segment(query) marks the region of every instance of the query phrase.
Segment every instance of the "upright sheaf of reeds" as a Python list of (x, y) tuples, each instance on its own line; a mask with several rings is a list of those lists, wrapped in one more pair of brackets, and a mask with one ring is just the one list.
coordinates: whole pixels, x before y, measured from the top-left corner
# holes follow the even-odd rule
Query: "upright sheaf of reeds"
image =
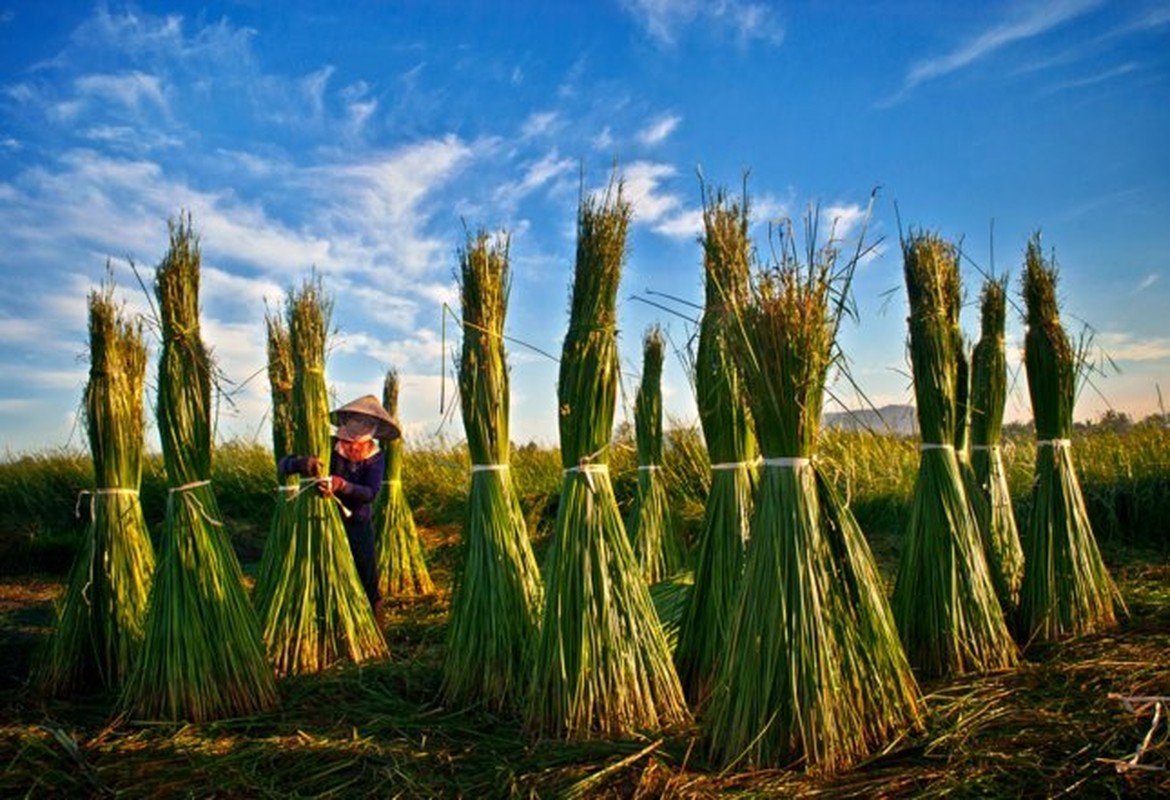
[(688, 698), (695, 708), (704, 704), (728, 635), (742, 571), (745, 545), (748, 538), (757, 451), (743, 378), (733, 356), (732, 337), (736, 309), (746, 302), (752, 257), (749, 235), (749, 204), (746, 195), (736, 204), (721, 190), (704, 202), (703, 262), (705, 278), (705, 300), (695, 363), (695, 386), (698, 411), (712, 469), (701, 530), (696, 549), (694, 582), (685, 602), (674, 661)]
[[(266, 317), (267, 369), (272, 400), (271, 420), (274, 466), (284, 457), (291, 454), (294, 438), (294, 427), (292, 415), (292, 400), (294, 373), (290, 336), (284, 320), (278, 313), (268, 313)], [(274, 491), (274, 503), (273, 512), (253, 591), (253, 600), (259, 619), (264, 619), (272, 599), (272, 594), (277, 584), (281, 563), (288, 551), (288, 536), (291, 530), (288, 520), (292, 494), (297, 491), (297, 476), (289, 476)]]
[(471, 465), (470, 485), (463, 538), (463, 561), (453, 593), (443, 683), (444, 694), (454, 704), (481, 703), (491, 709), (522, 708), (538, 633), (542, 583), (509, 467), (509, 380), (503, 336), (507, 308), (510, 273), (507, 236), (493, 238), (483, 231), (469, 234), (459, 254), (463, 333), (459, 378), (461, 406)]
[(274, 707), (278, 700), (273, 676), (266, 659), (257, 619), (243, 586), (240, 567), (223, 524), (210, 480), (212, 459), (211, 396), (214, 366), (201, 338), (199, 315), (200, 250), (188, 216), (170, 224), (170, 247), (156, 271), (155, 286), (161, 320), (162, 350), (158, 378), (157, 417), (169, 489), (142, 650), (124, 688), (122, 704), (136, 718), (194, 722), (252, 714)]
[(835, 237), (817, 247), (817, 217), (811, 213), (806, 225), (807, 255), (798, 256), (789, 234), (777, 249), (782, 261), (754, 280), (750, 300), (739, 312), (734, 338), (763, 458), (761, 481), (753, 508), (743, 576), (705, 727), (713, 757), (719, 762), (759, 768), (798, 765), (825, 772), (841, 770), (918, 722), (918, 690), (896, 633), (875, 564), (855, 521), (812, 463), (828, 371), (838, 356), (836, 334), (857, 257), (840, 266)]
[(89, 296), (90, 375), (84, 395), (85, 421), (91, 449), (95, 487), (79, 496), (79, 512), (88, 507), (89, 519), (69, 576), (65, 594), (57, 606), (57, 620), (38, 672), (38, 684), (49, 694), (64, 695), (79, 691), (120, 688), (140, 647), (154, 562), (154, 555), (138, 494), (142, 472), (144, 424), (143, 399), (147, 353), (140, 323), (130, 321), (114, 303), (112, 282)]
[(1032, 508), (1024, 539), (1025, 564), (1018, 615), (1019, 636), (1025, 641), (1050, 641), (1109, 628), (1116, 623), (1115, 606), (1122, 600), (1101, 558), (1087, 513), (1076, 471), (1071, 442), (1078, 373), (1085, 363), (1082, 354), (1074, 350), (1060, 320), (1056, 291), (1057, 269), (1043, 257), (1038, 233), (1028, 243), (1022, 284), (1026, 310), (1025, 363), (1036, 431), (1036, 472), (1032, 495)]
[[(270, 661), (278, 675), (314, 673), (347, 656), (355, 664), (388, 656), (388, 650), (356, 570), (341, 518), (341, 507), (336, 497), (320, 492), (315, 478), (302, 478), (295, 493), (290, 493), (284, 523), (289, 529), (282, 535), (287, 547), (274, 578), (262, 619), (264, 639)], [(286, 304), (294, 374), (292, 404), (294, 449), (299, 455), (316, 456), (324, 466), (329, 463), (331, 444), (328, 397), (324, 375), (325, 347), (332, 304), (324, 293), (319, 279), (306, 281), (299, 291), (290, 291)]]
[(645, 334), (642, 378), (635, 398), (635, 430), (638, 461), (638, 485), (628, 522), (628, 532), (646, 584), (656, 583), (682, 569), (684, 561), (682, 546), (674, 526), (662, 468), (663, 434), (661, 383), (665, 344), (660, 327), (652, 326)]
[(663, 633), (620, 517), (607, 464), (615, 407), (618, 371), (616, 301), (630, 212), (619, 182), (599, 197), (582, 197), (578, 214), (576, 257), (569, 326), (563, 346), (558, 388), (560, 444), (564, 472), (554, 534), (547, 557), (544, 612), (527, 707), (528, 725), (541, 733), (576, 738), (599, 734), (619, 734), (685, 724), (690, 717)]
[(913, 231), (903, 243), (904, 272), (909, 298), (909, 344), (919, 425), (922, 438), (919, 466), (912, 497), (910, 518), (892, 599), (893, 613), (911, 664), (925, 675), (951, 675), (992, 670), (1013, 665), (1018, 655), (996, 596), (977, 524), (966, 493), (954, 444), (959, 417), (957, 364), (961, 345), (958, 315), (961, 295), (957, 249), (937, 235)]
[[(434, 587), (427, 568), (422, 545), (402, 483), (403, 437), (399, 436), (391, 440), (383, 440), (380, 444), (385, 456), (386, 470), (382, 489), (376, 499), (373, 514), (376, 536), (377, 566), (380, 586), (384, 597), (401, 598), (426, 595), (434, 592)], [(390, 368), (384, 378), (382, 404), (391, 417), (398, 419), (399, 381), (397, 371)]]
[(1003, 416), (1007, 392), (1007, 369), (1005, 349), (1006, 278), (985, 280), (981, 296), (981, 336), (972, 353), (971, 408), (971, 463), (976, 485), (984, 501), (974, 509), (986, 515), (980, 522), (984, 551), (998, 597), (1006, 615), (1011, 619), (1018, 604), (1019, 590), (1024, 568), (1024, 558), (1012, 504), (1001, 447)]

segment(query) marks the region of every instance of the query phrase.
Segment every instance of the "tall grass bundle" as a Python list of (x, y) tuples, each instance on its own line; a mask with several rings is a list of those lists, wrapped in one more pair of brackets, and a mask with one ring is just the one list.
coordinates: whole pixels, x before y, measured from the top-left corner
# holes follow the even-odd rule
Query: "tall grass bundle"
[(61, 695), (97, 688), (119, 688), (140, 648), (155, 557), (138, 494), (142, 476), (144, 423), (143, 400), (147, 354), (140, 323), (130, 321), (115, 305), (112, 283), (89, 295), (90, 376), (85, 391), (85, 418), (96, 486), (79, 497), (79, 511), (88, 501), (89, 519), (62, 598), (57, 607), (57, 621), (38, 671), (38, 682), (47, 693)]
[[(380, 442), (386, 461), (386, 471), (382, 489), (375, 501), (373, 512), (376, 536), (376, 552), (379, 586), (386, 597), (397, 598), (426, 595), (434, 592), (434, 587), (427, 568), (422, 545), (402, 483), (403, 439), (398, 437)], [(383, 386), (383, 406), (392, 418), (398, 419), (399, 381), (397, 371), (390, 368), (385, 375)]]
[(680, 570), (684, 562), (683, 548), (674, 525), (662, 469), (663, 437), (661, 382), (665, 344), (661, 329), (653, 325), (645, 334), (642, 378), (635, 398), (635, 432), (638, 461), (638, 486), (631, 509), (627, 529), (646, 584), (654, 584)]
[(1121, 604), (1120, 596), (1101, 558), (1088, 517), (1076, 470), (1070, 441), (1079, 372), (1086, 364), (1082, 353), (1075, 351), (1062, 325), (1056, 297), (1057, 270), (1054, 264), (1044, 258), (1037, 233), (1027, 246), (1023, 279), (1023, 296), (1026, 308), (1025, 363), (1037, 437), (1035, 477), (1032, 494), (1032, 507), (1024, 539), (1025, 561), (1018, 617), (1019, 633), (1024, 640), (1050, 641), (1103, 629), (1116, 624), (1115, 604)]
[(959, 412), (957, 401), (957, 363), (961, 346), (958, 317), (961, 294), (956, 247), (934, 234), (913, 231), (902, 244), (905, 280), (909, 297), (909, 343), (918, 418), (922, 441), (908, 524), (892, 600), (893, 612), (911, 664), (927, 675), (952, 675), (1011, 666), (1018, 657), (993, 586), (976, 521), (966, 494), (954, 445)]
[(444, 693), (451, 702), (460, 704), (481, 703), (492, 709), (521, 709), (538, 632), (542, 586), (540, 573), (527, 534), (527, 526), (514, 488), (509, 463), (509, 380), (503, 336), (509, 292), (509, 239), (504, 235), (494, 238), (483, 231), (470, 233), (459, 253), (461, 298), (464, 327), (459, 376), (461, 407), (471, 465), (471, 474), (463, 538), (463, 558), (453, 593), (444, 672)]
[(984, 550), (998, 598), (1006, 614), (1012, 616), (1017, 605), (1024, 566), (1024, 558), (1017, 527), (1001, 447), (1003, 417), (1007, 393), (1007, 370), (1004, 335), (1006, 314), (1006, 276), (1002, 279), (986, 279), (981, 293), (981, 335), (972, 355), (971, 403), (971, 446), (970, 461), (976, 485), (983, 501), (976, 509), (987, 515), (980, 522)]
[(674, 659), (688, 699), (697, 707), (705, 701), (726, 642), (743, 567), (744, 548), (748, 537), (754, 481), (755, 439), (741, 371), (733, 356), (732, 339), (735, 309), (746, 301), (752, 258), (749, 230), (749, 204), (746, 196), (736, 204), (721, 190), (708, 200), (704, 198), (703, 260), (705, 279), (705, 301), (695, 362), (696, 403), (712, 470), (697, 547), (694, 582), (685, 602)]
[[(302, 478), (297, 492), (291, 494), (285, 520), (286, 551), (274, 576), (272, 588), (263, 593), (269, 598), (262, 617), (264, 640), (270, 661), (279, 675), (312, 673), (326, 668), (345, 656), (356, 663), (388, 656), (388, 649), (358, 575), (341, 518), (341, 506), (337, 499), (318, 490), (318, 482), (329, 478)], [(318, 278), (305, 281), (299, 291), (290, 291), (286, 301), (294, 371), (292, 406), (295, 451), (329, 464), (331, 445), (328, 398), (324, 374), (325, 348), (332, 305)]]
[(147, 719), (199, 721), (252, 714), (272, 707), (278, 702), (273, 676), (265, 658), (257, 619), (243, 587), (240, 567), (224, 527), (210, 480), (212, 459), (211, 418), (212, 361), (201, 339), (199, 313), (200, 250), (188, 216), (170, 224), (170, 247), (156, 271), (155, 286), (161, 319), (162, 351), (158, 377), (157, 417), (165, 468), (170, 483), (156, 569), (151, 590), (143, 648), (124, 687), (123, 704), (132, 715)]
[[(272, 442), (275, 464), (291, 453), (294, 437), (292, 402), (294, 371), (290, 338), (287, 326), (280, 314), (270, 313), (266, 317), (267, 369), (272, 400), (271, 413)], [(275, 587), (281, 564), (288, 550), (288, 534), (291, 529), (287, 522), (291, 496), (296, 490), (296, 476), (290, 476), (274, 490), (274, 508), (253, 591), (253, 604), (262, 620), (271, 601), (271, 593)]]
[(544, 611), (527, 710), (530, 726), (542, 732), (570, 737), (586, 737), (594, 733), (617, 734), (684, 724), (690, 719), (666, 641), (620, 517), (607, 464), (615, 407), (618, 371), (616, 300), (631, 210), (620, 184), (611, 184), (603, 196), (582, 197), (578, 211), (576, 261), (570, 307), (570, 321), (563, 347), (558, 386), (560, 444), (564, 473), (553, 539), (547, 556)]
[(794, 764), (829, 772), (844, 768), (918, 721), (917, 688), (896, 634), (874, 561), (856, 524), (819, 478), (812, 462), (828, 372), (837, 357), (836, 332), (845, 309), (856, 257), (841, 266), (835, 237), (818, 247), (816, 214), (806, 222), (807, 254), (799, 257), (790, 234), (780, 239), (780, 262), (753, 281), (751, 300), (740, 310), (735, 343), (764, 460), (760, 486), (753, 509), (742, 581), (706, 724), (712, 754), (720, 763), (779, 768)]

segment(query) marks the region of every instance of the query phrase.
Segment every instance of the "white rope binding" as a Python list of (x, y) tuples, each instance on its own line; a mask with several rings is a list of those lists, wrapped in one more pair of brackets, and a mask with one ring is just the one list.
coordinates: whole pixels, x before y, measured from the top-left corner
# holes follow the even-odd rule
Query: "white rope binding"
[(810, 466), (812, 462), (810, 458), (806, 457), (777, 457), (773, 458), (764, 458), (761, 463), (766, 467), (793, 468), (801, 468)]

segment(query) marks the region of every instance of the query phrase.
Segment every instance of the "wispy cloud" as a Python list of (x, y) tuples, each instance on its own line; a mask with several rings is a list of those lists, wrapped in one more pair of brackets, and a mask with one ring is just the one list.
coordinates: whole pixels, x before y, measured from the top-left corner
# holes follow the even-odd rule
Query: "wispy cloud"
[(535, 112), (529, 115), (524, 121), (521, 126), (521, 136), (526, 139), (531, 138), (545, 134), (551, 131), (558, 119), (558, 113), (553, 111), (546, 111), (544, 112)]
[(1160, 273), (1151, 273), (1144, 277), (1138, 286), (1138, 291), (1143, 291), (1153, 286), (1160, 278)]
[(785, 30), (781, 21), (777, 18), (774, 7), (766, 3), (747, 0), (623, 0), (623, 6), (647, 32), (652, 39), (663, 45), (674, 45), (684, 30), (694, 28), (731, 35), (739, 46), (746, 46), (755, 41), (777, 46), (784, 40)]
[(1096, 342), (1109, 357), (1118, 362), (1142, 362), (1170, 360), (1170, 339), (1163, 337), (1153, 337), (1141, 338), (1127, 332), (1100, 332), (1095, 338)]
[(1050, 94), (1073, 89), (1082, 88), (1103, 83), (1133, 72), (1138, 69), (1138, 65), (1132, 61), (1084, 78), (1061, 82), (1048, 87), (1044, 93)]
[(1100, 6), (1104, 0), (1043, 0), (1030, 3), (1021, 10), (1014, 10), (1012, 18), (1001, 21), (964, 42), (953, 50), (942, 55), (917, 61), (911, 65), (898, 92), (878, 105), (886, 107), (901, 101), (913, 90), (924, 83), (944, 77), (988, 58), (1011, 44), (1039, 36)]
[(168, 109), (161, 79), (157, 76), (135, 70), (118, 74), (104, 74), (83, 76), (75, 80), (74, 87), (78, 95), (96, 102), (105, 101), (115, 103), (129, 110), (139, 111), (145, 105), (152, 105), (165, 113)]
[(541, 188), (573, 172), (577, 164), (572, 159), (560, 156), (556, 148), (550, 151), (526, 166), (519, 180), (506, 182), (495, 190), (495, 200), (507, 208), (514, 208), (520, 200)]
[(643, 145), (650, 146), (660, 143), (670, 136), (678, 127), (682, 121), (682, 117), (674, 114), (665, 114), (653, 120), (637, 134), (637, 138)]

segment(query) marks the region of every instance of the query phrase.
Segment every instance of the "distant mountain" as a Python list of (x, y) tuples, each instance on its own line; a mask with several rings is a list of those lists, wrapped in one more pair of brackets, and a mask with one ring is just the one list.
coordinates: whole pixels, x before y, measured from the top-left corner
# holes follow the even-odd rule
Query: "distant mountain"
[(824, 413), (823, 427), (847, 431), (857, 431), (868, 430), (877, 433), (891, 432), (898, 435), (916, 435), (918, 430), (915, 406), (907, 405), (889, 405), (876, 409), (865, 409), (849, 411)]

